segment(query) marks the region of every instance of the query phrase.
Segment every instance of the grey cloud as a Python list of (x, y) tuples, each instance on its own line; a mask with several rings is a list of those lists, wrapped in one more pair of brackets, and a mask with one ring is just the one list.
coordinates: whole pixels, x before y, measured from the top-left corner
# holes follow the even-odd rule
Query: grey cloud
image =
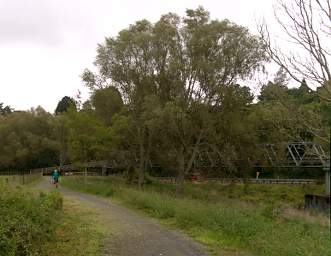
[(0, 0), (0, 42), (6, 42), (37, 41), (50, 41), (54, 40), (58, 37), (57, 24), (58, 23), (50, 7), (44, 3), (46, 1), (23, 1), (11, 0), (13, 1)]
[(44, 0), (0, 0), (0, 43), (27, 42), (53, 44), (59, 42), (65, 31), (72, 29), (81, 25), (80, 22), (85, 19), (80, 19), (81, 13), (75, 13), (75, 6), (73, 2), (80, 3), (75, 1), (72, 2), (68, 1)]

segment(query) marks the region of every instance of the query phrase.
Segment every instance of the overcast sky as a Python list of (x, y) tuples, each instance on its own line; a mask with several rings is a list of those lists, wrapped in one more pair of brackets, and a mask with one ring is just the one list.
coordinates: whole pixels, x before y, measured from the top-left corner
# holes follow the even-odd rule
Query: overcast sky
[(256, 20), (264, 16), (268, 18), (272, 16), (272, 5), (275, 0), (144, 0), (17, 0), (0, 0), (0, 101), (17, 109), (24, 110), (40, 105), (49, 111), (53, 112), (59, 100), (66, 95), (74, 97), (80, 89), (86, 97), (89, 93), (82, 83), (80, 76), (85, 68), (91, 68), (96, 54), (96, 47), (98, 43), (103, 43), (104, 37), (115, 36), (122, 29), (140, 19), (145, 18), (153, 22), (157, 21), (161, 14), (173, 12), (183, 16), (187, 8), (195, 8), (201, 5), (209, 11), (212, 18), (222, 19), (226, 18), (239, 24), (248, 27), (254, 34), (256, 30)]

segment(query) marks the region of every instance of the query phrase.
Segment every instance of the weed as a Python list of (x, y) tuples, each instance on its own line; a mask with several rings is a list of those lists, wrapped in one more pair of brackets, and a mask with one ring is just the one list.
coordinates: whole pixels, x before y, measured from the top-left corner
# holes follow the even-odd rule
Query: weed
[(153, 183), (145, 187), (144, 191), (137, 190), (119, 181), (114, 181), (110, 178), (90, 178), (88, 186), (84, 185), (79, 179), (68, 177), (62, 183), (67, 186), (74, 189), (91, 193), (99, 193), (105, 196), (111, 187), (113, 197), (127, 206), (142, 211), (151, 216), (162, 220), (174, 227), (183, 230), (200, 241), (206, 243), (216, 250), (223, 248), (234, 250), (245, 251), (254, 255), (272, 256), (311, 255), (321, 256), (330, 255), (328, 243), (329, 235), (328, 227), (316, 223), (312, 224), (304, 219), (292, 219), (284, 217), (282, 206), (284, 202), (291, 205), (295, 205), (300, 201), (295, 197), (303, 193), (301, 188), (292, 188), (288, 186), (247, 186), (233, 184), (226, 186), (215, 184), (208, 185), (204, 184), (187, 184), (185, 188), (185, 196), (181, 198), (174, 198), (174, 187), (171, 183), (166, 185)]

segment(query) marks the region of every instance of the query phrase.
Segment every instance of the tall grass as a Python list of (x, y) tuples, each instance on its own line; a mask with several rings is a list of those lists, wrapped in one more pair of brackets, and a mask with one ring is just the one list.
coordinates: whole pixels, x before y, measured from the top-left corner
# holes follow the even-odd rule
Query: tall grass
[[(324, 189), (323, 185), (306, 184), (302, 185), (274, 185), (252, 184), (222, 184), (215, 182), (208, 182), (206, 183), (189, 183), (185, 184), (185, 197), (188, 198), (211, 202), (217, 202), (226, 199), (238, 199), (242, 201), (254, 203), (264, 203), (266, 202), (276, 204), (286, 204), (295, 207), (302, 207), (304, 204), (304, 195), (309, 193), (316, 194), (324, 194)], [(146, 187), (147, 190), (174, 195), (176, 191), (175, 184), (163, 184), (158, 182), (154, 182)]]
[(0, 188), (0, 256), (6, 256), (43, 255), (43, 244), (54, 237), (57, 220), (62, 208), (62, 197), (57, 193), (46, 194), (42, 193), (38, 196), (26, 192), (21, 189), (12, 189), (7, 186), (2, 185)]
[[(119, 182), (114, 182), (110, 179), (90, 178), (86, 185), (81, 178), (66, 177), (63, 181), (64, 185), (74, 189), (94, 194), (113, 197), (127, 206), (138, 209), (146, 213), (188, 233), (200, 241), (210, 245), (214, 248), (227, 248), (250, 253), (254, 255), (279, 256), (284, 255), (288, 256), (307, 255), (321, 256), (330, 255), (329, 232), (328, 227), (301, 219), (288, 218), (282, 214), (282, 208), (276, 203), (281, 199), (286, 202), (296, 201), (295, 196), (301, 193), (299, 188), (286, 191), (286, 187), (281, 187), (279, 192), (276, 187), (271, 189), (272, 193), (266, 192), (269, 196), (263, 199), (260, 194), (252, 205), (251, 200), (245, 202), (242, 198), (251, 194), (252, 197), (261, 192), (261, 187), (232, 187), (225, 188), (215, 184), (207, 188), (208, 185), (199, 186), (191, 185), (186, 186), (186, 197), (175, 199), (172, 185), (155, 184), (146, 187), (145, 191), (140, 191)], [(271, 203), (261, 203), (270, 199)], [(272, 188), (268, 186), (263, 189), (267, 190)], [(220, 195), (224, 191), (225, 197)], [(214, 190), (219, 190), (218, 194)]]

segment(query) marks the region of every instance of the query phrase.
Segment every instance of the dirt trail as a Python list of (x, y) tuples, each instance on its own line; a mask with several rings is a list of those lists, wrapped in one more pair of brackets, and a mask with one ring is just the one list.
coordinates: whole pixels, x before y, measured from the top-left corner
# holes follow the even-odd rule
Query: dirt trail
[[(177, 232), (169, 230), (150, 219), (139, 215), (131, 210), (116, 204), (106, 199), (100, 197), (74, 191), (64, 188), (59, 188), (59, 190), (64, 196), (83, 203), (89, 207), (98, 210), (105, 226), (110, 229), (111, 236), (106, 239), (105, 243), (105, 247), (103, 255), (128, 256), (202, 256), (207, 255), (204, 251), (203, 247), (189, 238)], [(47, 179), (43, 179), (43, 181), (36, 186), (40, 189), (54, 189), (52, 185)]]

